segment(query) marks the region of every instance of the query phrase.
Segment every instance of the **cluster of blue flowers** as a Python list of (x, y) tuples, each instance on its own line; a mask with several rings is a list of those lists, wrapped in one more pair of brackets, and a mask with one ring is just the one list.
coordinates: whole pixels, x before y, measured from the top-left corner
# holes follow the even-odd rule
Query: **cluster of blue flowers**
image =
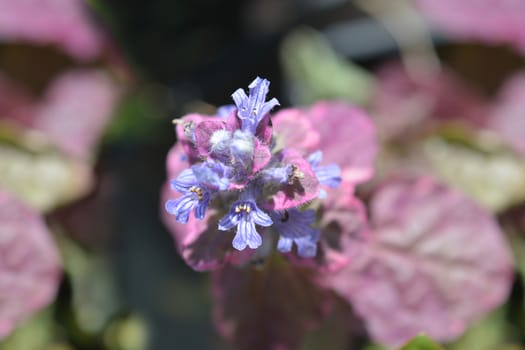
[(335, 188), (341, 183), (340, 170), (336, 164), (321, 167), (322, 151), (315, 152), (303, 161), (293, 150), (279, 149), (273, 132), (269, 111), (280, 103), (274, 98), (266, 102), (266, 96), (269, 90), (270, 81), (258, 77), (249, 86), (249, 96), (240, 88), (231, 95), (235, 104), (219, 108), (217, 117), (196, 123), (191, 121), (183, 122), (184, 134), (194, 159), (189, 168), (182, 171), (176, 180), (171, 180), (171, 188), (183, 195), (176, 199), (167, 201), (164, 208), (181, 223), (187, 223), (193, 210), (196, 219), (204, 219), (208, 205), (227, 213), (218, 222), (218, 229), (222, 231), (237, 229), (232, 244), (236, 250), (260, 248), (263, 240), (257, 226), (266, 228), (264, 234), (271, 238), (271, 229), (278, 234), (277, 249), (284, 253), (292, 251), (294, 242), (297, 247), (297, 255), (304, 257), (315, 257), (320, 233), (313, 225), (317, 215), (313, 209), (302, 210), (313, 199), (323, 194), (320, 184)]

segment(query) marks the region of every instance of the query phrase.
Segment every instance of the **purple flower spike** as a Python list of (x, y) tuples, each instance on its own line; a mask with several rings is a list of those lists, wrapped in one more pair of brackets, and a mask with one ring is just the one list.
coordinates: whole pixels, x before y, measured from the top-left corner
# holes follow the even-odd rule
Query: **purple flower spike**
[(175, 216), (177, 221), (181, 223), (187, 223), (188, 221), (191, 210), (194, 209), (196, 219), (202, 220), (205, 215), (205, 211), (211, 197), (211, 191), (200, 184), (195, 175), (193, 169), (187, 169), (182, 171), (177, 180), (171, 180), (171, 188), (181, 193), (184, 195), (176, 199), (168, 200), (165, 205), (165, 208), (167, 212)]
[(218, 162), (212, 160), (208, 160), (207, 162), (202, 163), (192, 166), (191, 170), (197, 182), (211, 189), (220, 191), (228, 189), (230, 183), (229, 178), (231, 174), (232, 169)]
[(253, 249), (255, 249), (262, 245), (262, 238), (257, 231), (255, 227), (255, 224), (266, 227), (271, 226), (273, 222), (269, 215), (257, 207), (257, 206), (253, 200), (240, 200), (233, 204), (228, 214), (219, 221), (219, 230), (226, 231), (231, 229), (235, 226), (237, 227), (237, 231), (231, 245), (238, 250), (244, 250), (247, 246)]
[(311, 165), (314, 172), (320, 184), (326, 185), (331, 188), (336, 188), (340, 186), (342, 180), (341, 175), (341, 170), (339, 166), (335, 164), (330, 164), (326, 166), (320, 166), (322, 159), (322, 151), (319, 150), (311, 154), (307, 159)]
[(270, 168), (261, 171), (261, 178), (264, 182), (269, 183), (274, 183), (283, 184), (288, 183), (289, 179), (293, 176), (293, 169), (292, 165), (288, 164), (288, 165), (282, 167), (278, 167)]
[(280, 252), (287, 253), (291, 251), (294, 241), (297, 246), (297, 251), (299, 256), (307, 258), (315, 257), (317, 253), (317, 242), (320, 236), (320, 232), (311, 226), (315, 221), (316, 215), (314, 210), (301, 211), (295, 208), (289, 210), (277, 211), (272, 214), (274, 225), (280, 236), (277, 247)]
[(237, 90), (231, 95), (238, 109), (237, 115), (242, 123), (242, 130), (251, 132), (252, 134), (256, 134), (257, 127), (260, 121), (268, 114), (271, 109), (279, 104), (278, 100), (274, 98), (267, 102), (265, 102), (266, 96), (268, 94), (270, 82), (268, 80), (257, 77), (249, 86), (249, 97), (242, 88)]

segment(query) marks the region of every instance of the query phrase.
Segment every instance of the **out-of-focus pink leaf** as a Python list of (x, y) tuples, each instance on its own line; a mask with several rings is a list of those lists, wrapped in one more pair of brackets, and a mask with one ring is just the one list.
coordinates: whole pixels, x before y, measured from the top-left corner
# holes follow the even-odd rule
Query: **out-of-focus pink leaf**
[(459, 193), (437, 183), (431, 177), (394, 179), (380, 188), (373, 198), (371, 204), (371, 216), (372, 234), (369, 242), (360, 246), (361, 252), (354, 261), (338, 273), (327, 278), (328, 285), (352, 304), (355, 310), (366, 322), (371, 336), (379, 342), (396, 347), (422, 331), (438, 341), (448, 341), (460, 335), (471, 323), (506, 299), (513, 279), (511, 256), (500, 229), (492, 216)]
[(104, 40), (101, 32), (89, 17), (88, 10), (83, 0), (0, 0), (0, 41), (27, 41), (31, 43), (42, 45), (56, 44), (78, 60), (91, 60), (100, 55), (104, 45)]
[(32, 98), (14, 84), (5, 78), (0, 77), (0, 121), (17, 125), (23, 129), (32, 129), (40, 131), (47, 139), (70, 157), (85, 160), (89, 159), (112, 115), (113, 110), (120, 96), (120, 90), (116, 83), (103, 72), (95, 70), (76, 70), (66, 72), (51, 82), (43, 97), (38, 100)]
[(353, 184), (344, 181), (339, 188), (335, 190), (330, 190), (327, 197), (323, 202), (321, 222), (320, 221), (321, 235), (320, 244), (321, 248), (316, 258), (320, 263), (321, 270), (332, 272), (336, 271), (353, 262), (357, 254), (360, 254), (360, 245), (367, 241), (369, 237), (369, 230), (366, 211), (362, 202), (354, 196)]
[(34, 121), (34, 127), (44, 133), (59, 146), (58, 147), (69, 155), (77, 158), (86, 159), (91, 155), (109, 121), (119, 96), (119, 90), (114, 81), (100, 71), (70, 71), (57, 78), (46, 92), (44, 99), (40, 101)]
[[(175, 241), (179, 252), (188, 265), (198, 271), (204, 271), (213, 270), (221, 267), (228, 263), (236, 265), (240, 265), (249, 261), (254, 252), (253, 250), (240, 251), (233, 249), (232, 244), (234, 232), (218, 231), (218, 221), (222, 216), (214, 209), (208, 208), (205, 219), (203, 220), (197, 220), (192, 213), (187, 224), (182, 224), (176, 221), (175, 216), (169, 214), (163, 207), (167, 200), (178, 198), (181, 194), (174, 191), (170, 188), (169, 183), (166, 183), (162, 190), (161, 201), (161, 215), (165, 225), (169, 230)], [(178, 142), (170, 151), (168, 155), (167, 162), (168, 179), (175, 179), (183, 169), (188, 168), (188, 162), (183, 153), (183, 146)]]
[(296, 149), (303, 153), (309, 153), (319, 150), (323, 151), (323, 164), (334, 163), (341, 167), (343, 180), (355, 185), (365, 182), (373, 176), (374, 163), (377, 150), (374, 125), (363, 110), (344, 102), (320, 102), (307, 109), (292, 109), (282, 110), (273, 117), (274, 127), (277, 137), (284, 147)]
[(3, 122), (13, 123), (21, 125), (26, 125), (31, 122), (31, 118), (34, 114), (34, 108), (33, 103), (28, 94), (6, 77), (0, 74), (0, 121)]
[(464, 0), (460, 1), (452, 0), (415, 0), (421, 10), (436, 26), (450, 34), (464, 40), (478, 40), (493, 44), (507, 43), (512, 45), (525, 54), (525, 2), (518, 0)]
[(36, 312), (51, 303), (55, 296), (61, 275), (59, 257), (48, 230), (41, 216), (27, 206), (4, 191), (0, 189), (0, 329), (0, 339), (8, 335), (16, 326)]
[(281, 260), (269, 262), (264, 268), (259, 270), (250, 268), (241, 270), (231, 267), (214, 272), (213, 277), (214, 307), (213, 311), (215, 324), (221, 335), (234, 344), (237, 349), (270, 350), (298, 349), (305, 332), (315, 327), (323, 320), (330, 306), (330, 295), (312, 284), (309, 272), (303, 269), (293, 268)]
[(313, 150), (317, 150), (319, 144), (320, 136), (311, 121), (306, 114), (304, 110), (298, 109), (283, 109), (273, 116), (272, 119), (274, 129), (277, 139), (278, 146), (285, 148), (292, 148), (301, 152), (305, 155)]
[(514, 76), (510, 81), (505, 84), (493, 109), (490, 121), (490, 127), (495, 130), (504, 137), (507, 142), (519, 152), (525, 156), (525, 71)]
[(320, 136), (319, 148), (323, 153), (323, 163), (327, 164), (334, 163), (341, 167), (343, 180), (356, 185), (368, 180), (374, 175), (374, 162), (378, 147), (376, 142), (374, 125), (366, 113), (362, 110), (350, 104), (343, 102), (319, 102), (306, 111), (309, 118)]
[(481, 96), (461, 82), (452, 72), (445, 70), (437, 72), (419, 72), (417, 78), (409, 75), (400, 63), (389, 63), (381, 68), (377, 73), (376, 92), (371, 107), (371, 113), (375, 120), (379, 132), (382, 137), (388, 139), (395, 137), (406, 137), (408, 133), (419, 133), (422, 128), (427, 127), (438, 120), (458, 120), (474, 125), (484, 125), (488, 114), (488, 106)]

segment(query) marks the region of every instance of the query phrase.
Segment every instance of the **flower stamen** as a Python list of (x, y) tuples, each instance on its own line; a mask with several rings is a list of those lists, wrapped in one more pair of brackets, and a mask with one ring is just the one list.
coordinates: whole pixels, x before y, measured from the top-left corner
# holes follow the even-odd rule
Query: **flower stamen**
[(293, 164), (291, 166), (291, 170), (290, 174), (288, 178), (288, 184), (293, 185), (293, 183), (297, 180), (303, 179), (305, 175), (304, 174), (300, 169), (299, 171), (299, 167)]
[(235, 207), (235, 213), (245, 212), (249, 214), (251, 212), (251, 208), (249, 204), (243, 203), (245, 204), (240, 204)]
[(192, 192), (196, 194), (199, 201), (203, 199), (203, 194), (202, 189), (196, 186), (193, 186), (189, 188), (189, 192)]

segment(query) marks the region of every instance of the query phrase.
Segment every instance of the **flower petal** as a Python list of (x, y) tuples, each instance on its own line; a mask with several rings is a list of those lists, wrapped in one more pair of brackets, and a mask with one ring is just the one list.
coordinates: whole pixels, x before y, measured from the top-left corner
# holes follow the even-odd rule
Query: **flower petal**
[(236, 235), (235, 236), (232, 243), (233, 247), (238, 250), (244, 250), (247, 246), (253, 249), (258, 248), (262, 243), (262, 238), (256, 230), (254, 222), (251, 220), (245, 220), (241, 219), (239, 222)]
[(226, 231), (231, 229), (236, 226), (239, 223), (240, 219), (240, 215), (239, 215), (232, 210), (230, 210), (230, 212), (221, 219), (218, 224), (218, 229), (222, 231)]
[(293, 244), (293, 240), (289, 238), (283, 237), (285, 236), (280, 236), (278, 242), (277, 247), (278, 251), (282, 252), (283, 253), (287, 253), (291, 252)]
[(189, 216), (192, 209), (196, 205), (197, 201), (192, 193), (188, 193), (174, 200), (167, 201), (165, 207), (168, 213), (174, 215), (177, 221), (184, 224), (184, 223), (188, 222)]
[(237, 115), (241, 122), (243, 131), (249, 132), (255, 136), (259, 124), (272, 108), (280, 104), (275, 97), (266, 103), (265, 101), (267, 93), (268, 95), (270, 82), (268, 80), (257, 77), (249, 86), (249, 96), (246, 96), (245, 92), (241, 89), (236, 90), (232, 96), (238, 108)]
[(170, 180), (170, 184), (172, 189), (179, 192), (183, 193), (193, 186), (198, 185), (198, 183), (197, 179), (194, 174), (192, 169), (184, 169), (178, 176), (175, 180)]
[(334, 188), (339, 187), (342, 181), (341, 174), (341, 170), (338, 165), (334, 164), (330, 164), (325, 166), (320, 166), (314, 169), (314, 171), (320, 183), (329, 187)]
[(255, 205), (255, 209), (251, 212), (251, 216), (255, 224), (266, 227), (270, 226), (274, 223), (273, 222), (269, 215), (267, 214)]

